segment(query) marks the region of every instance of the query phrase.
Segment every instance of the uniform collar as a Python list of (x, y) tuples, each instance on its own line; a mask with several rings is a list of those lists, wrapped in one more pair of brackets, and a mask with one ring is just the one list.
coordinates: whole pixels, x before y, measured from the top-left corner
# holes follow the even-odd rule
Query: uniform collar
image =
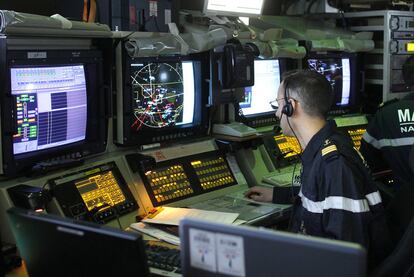
[(326, 139), (330, 137), (334, 132), (336, 128), (336, 124), (334, 120), (329, 120), (321, 130), (320, 130), (312, 137), (304, 151), (302, 155), (302, 160), (304, 164), (311, 163), (312, 163), (315, 156), (320, 150), (324, 143)]

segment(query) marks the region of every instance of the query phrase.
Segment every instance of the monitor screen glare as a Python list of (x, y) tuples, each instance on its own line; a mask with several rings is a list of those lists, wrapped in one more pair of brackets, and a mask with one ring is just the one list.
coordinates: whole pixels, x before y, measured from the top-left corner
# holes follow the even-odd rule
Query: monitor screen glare
[(175, 62), (153, 63), (154, 62), (131, 64), (131, 73), (133, 96), (133, 107), (134, 121), (131, 125), (131, 128), (136, 131), (147, 128), (157, 129), (161, 128), (177, 126), (194, 123), (195, 94), (194, 62), (190, 61), (185, 61), (181, 62)]
[(276, 111), (270, 106), (269, 102), (274, 101), (277, 97), (278, 89), (280, 85), (280, 69), (278, 60), (255, 60), (255, 85), (252, 87), (245, 87), (245, 101), (240, 104), (244, 116), (248, 116), (272, 112)]
[(43, 67), (21, 67), (11, 68), (11, 92), (15, 99), (17, 118), (16, 117), (17, 132), (13, 137), (13, 149), (14, 155), (41, 150), (64, 145), (85, 140), (86, 133), (87, 113), (87, 94), (84, 65), (71, 65), (69, 66)]
[(204, 11), (206, 13), (228, 14), (237, 16), (238, 15), (260, 15), (262, 11), (262, 8), (264, 0), (253, 0), (255, 1), (247, 0), (206, 0)]
[(308, 59), (308, 65), (311, 70), (314, 70), (324, 75), (330, 83), (332, 87), (334, 94), (334, 106), (341, 107), (349, 105), (350, 99), (351, 82), (350, 61), (348, 58), (323, 58), (321, 59)]

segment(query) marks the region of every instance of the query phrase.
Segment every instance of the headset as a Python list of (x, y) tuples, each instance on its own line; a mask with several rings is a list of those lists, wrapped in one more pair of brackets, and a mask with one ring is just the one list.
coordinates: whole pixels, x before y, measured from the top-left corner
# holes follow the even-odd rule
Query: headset
[(294, 109), (292, 104), (289, 100), (288, 90), (288, 86), (289, 82), (288, 81), (289, 77), (287, 77), (284, 82), (285, 84), (284, 92), (284, 96), (285, 104), (282, 109), (282, 114), (284, 114), (288, 117), (290, 117), (293, 115), (294, 111)]

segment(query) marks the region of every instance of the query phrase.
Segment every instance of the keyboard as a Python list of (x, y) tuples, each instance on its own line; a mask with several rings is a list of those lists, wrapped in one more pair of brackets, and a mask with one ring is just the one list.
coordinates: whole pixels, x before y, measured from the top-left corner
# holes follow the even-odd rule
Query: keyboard
[[(264, 203), (253, 203), (247, 200), (243, 200), (244, 196), (237, 198), (229, 196), (222, 196), (212, 199), (206, 200), (200, 203), (191, 205), (191, 208), (223, 212), (234, 213), (238, 213), (239, 215), (237, 219), (245, 221), (250, 221), (268, 214), (273, 213), (279, 212), (282, 208), (276, 206), (268, 205)], [(235, 195), (234, 193), (230, 195)]]
[(300, 183), (300, 168), (298, 165), (298, 169), (295, 171), (295, 175), (293, 177), (293, 169), (292, 171), (278, 172), (272, 172), (271, 174), (263, 176), (262, 178), (262, 182), (277, 186), (290, 186), (292, 183), (292, 176), (294, 185), (299, 185)]
[(174, 246), (162, 242), (152, 241), (148, 241), (146, 244), (146, 250), (148, 262), (149, 269), (151, 274), (162, 276), (181, 277), (181, 265), (180, 250)]

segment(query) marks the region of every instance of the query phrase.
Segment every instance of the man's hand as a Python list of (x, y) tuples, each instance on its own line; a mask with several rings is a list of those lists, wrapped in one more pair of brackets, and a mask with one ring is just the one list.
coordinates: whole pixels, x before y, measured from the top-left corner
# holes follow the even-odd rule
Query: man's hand
[(249, 198), (256, 201), (263, 202), (272, 202), (273, 196), (273, 188), (261, 187), (256, 186), (251, 188), (245, 193), (245, 197)]

